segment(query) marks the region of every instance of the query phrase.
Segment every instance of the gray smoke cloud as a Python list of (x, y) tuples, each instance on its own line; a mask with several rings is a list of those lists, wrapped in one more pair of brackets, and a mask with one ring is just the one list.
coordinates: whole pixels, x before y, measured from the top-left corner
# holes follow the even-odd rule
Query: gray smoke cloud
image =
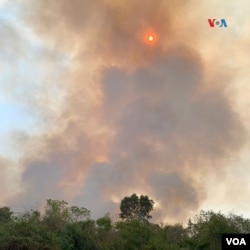
[[(46, 106), (51, 115), (44, 118), (51, 125), (39, 136), (20, 136), (16, 143), (24, 145), (23, 154), (20, 164), (23, 171), (21, 178), (22, 193), (10, 200), (13, 206), (22, 206), (28, 201), (43, 201), (48, 198), (64, 199), (85, 206), (92, 211), (94, 217), (102, 216), (107, 211), (118, 214), (119, 202), (124, 196), (135, 193), (148, 195), (158, 203), (154, 213), (155, 220), (184, 220), (193, 211), (197, 210), (206, 196), (205, 181), (207, 175), (223, 175), (226, 160), (237, 155), (244, 144), (245, 131), (230, 99), (225, 92), (229, 76), (222, 73), (209, 72), (198, 50), (190, 46), (192, 37), (188, 36), (180, 38), (182, 16), (193, 1), (177, 1), (173, 3), (169, 1), (111, 1), (107, 0), (99, 1), (48, 1), (25, 2), (22, 14), (27, 24), (51, 51), (53, 47), (69, 55), (71, 61), (59, 79), (45, 86), (48, 90), (55, 84), (64, 90), (65, 95), (56, 119), (52, 118), (53, 110)], [(157, 34), (158, 40), (154, 46), (146, 44), (144, 40), (145, 34), (152, 30)], [(54, 67), (58, 67), (60, 59), (55, 58)]]

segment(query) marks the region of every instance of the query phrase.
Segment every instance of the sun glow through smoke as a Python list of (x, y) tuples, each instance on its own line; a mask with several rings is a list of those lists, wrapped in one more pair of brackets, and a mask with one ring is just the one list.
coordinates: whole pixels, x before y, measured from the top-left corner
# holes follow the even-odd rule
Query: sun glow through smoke
[(152, 42), (154, 40), (154, 36), (150, 35), (148, 38), (148, 40)]
[(158, 38), (155, 32), (151, 31), (147, 31), (149, 32), (146, 32), (144, 38), (144, 42), (148, 45), (155, 45), (157, 43), (158, 39)]

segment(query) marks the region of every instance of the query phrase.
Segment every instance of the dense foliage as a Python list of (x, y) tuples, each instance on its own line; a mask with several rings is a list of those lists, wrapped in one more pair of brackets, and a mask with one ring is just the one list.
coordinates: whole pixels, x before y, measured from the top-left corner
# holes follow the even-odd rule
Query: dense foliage
[[(210, 211), (203, 211), (188, 222), (187, 228), (180, 224), (170, 225), (159, 225), (151, 223), (146, 219), (150, 218), (149, 212), (153, 209), (153, 201), (149, 200), (147, 196), (141, 196), (142, 203), (137, 195), (133, 195), (123, 199), (121, 203), (121, 213), (125, 213), (122, 221), (113, 221), (108, 213), (95, 221), (90, 218), (90, 211), (85, 208), (73, 206), (69, 206), (67, 202), (55, 200), (47, 200), (47, 204), (43, 213), (37, 210), (32, 210), (24, 213), (18, 214), (13, 213), (8, 206), (0, 208), (0, 250), (36, 250), (40, 249), (63, 250), (75, 250), (79, 249), (94, 250), (133, 250), (137, 249), (148, 250), (221, 250), (221, 233), (250, 233), (250, 221), (240, 216), (232, 214), (226, 216), (221, 213), (217, 213)], [(125, 199), (125, 211), (122, 204)]]
[(136, 194), (134, 194), (129, 197), (125, 197), (121, 202), (120, 208), (121, 212), (119, 215), (121, 217), (119, 218), (131, 220), (136, 219), (142, 221), (146, 221), (152, 217), (149, 213), (153, 210), (153, 206), (154, 202), (148, 198), (148, 196), (141, 195), (139, 198)]

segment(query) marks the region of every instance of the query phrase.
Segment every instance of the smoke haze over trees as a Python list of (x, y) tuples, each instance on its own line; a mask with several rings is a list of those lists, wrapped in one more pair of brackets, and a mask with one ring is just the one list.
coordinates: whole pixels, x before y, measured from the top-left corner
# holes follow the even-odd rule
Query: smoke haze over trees
[[(43, 212), (36, 209), (20, 213), (12, 213), (9, 207), (0, 207), (0, 250), (15, 249), (24, 249), (29, 250), (36, 249), (59, 250), (63, 249), (66, 250), (116, 250), (141, 249), (174, 250), (198, 250), (202, 249), (211, 250), (217, 250), (221, 249), (221, 233), (250, 233), (250, 220), (234, 214), (225, 215), (221, 213), (216, 213), (212, 211), (202, 211), (188, 222), (187, 227), (180, 224), (155, 224), (139, 218), (127, 218), (122, 221), (116, 221), (112, 219), (108, 213), (96, 220), (91, 219), (91, 212), (86, 208), (74, 206), (70, 206), (66, 201), (62, 201), (49, 199)], [(134, 195), (124, 198), (121, 203), (129, 197), (131, 202), (138, 195)]]

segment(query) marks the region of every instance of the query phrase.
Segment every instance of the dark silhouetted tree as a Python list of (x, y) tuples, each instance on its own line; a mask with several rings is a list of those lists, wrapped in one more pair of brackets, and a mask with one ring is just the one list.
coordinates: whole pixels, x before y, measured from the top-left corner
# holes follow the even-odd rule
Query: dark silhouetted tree
[(137, 219), (141, 221), (149, 221), (147, 220), (153, 217), (149, 214), (153, 209), (153, 207), (154, 201), (149, 199), (147, 195), (141, 195), (139, 198), (136, 194), (132, 194), (130, 197), (126, 197), (121, 201), (120, 208), (121, 213), (119, 214), (120, 218), (129, 220), (133, 219)]

